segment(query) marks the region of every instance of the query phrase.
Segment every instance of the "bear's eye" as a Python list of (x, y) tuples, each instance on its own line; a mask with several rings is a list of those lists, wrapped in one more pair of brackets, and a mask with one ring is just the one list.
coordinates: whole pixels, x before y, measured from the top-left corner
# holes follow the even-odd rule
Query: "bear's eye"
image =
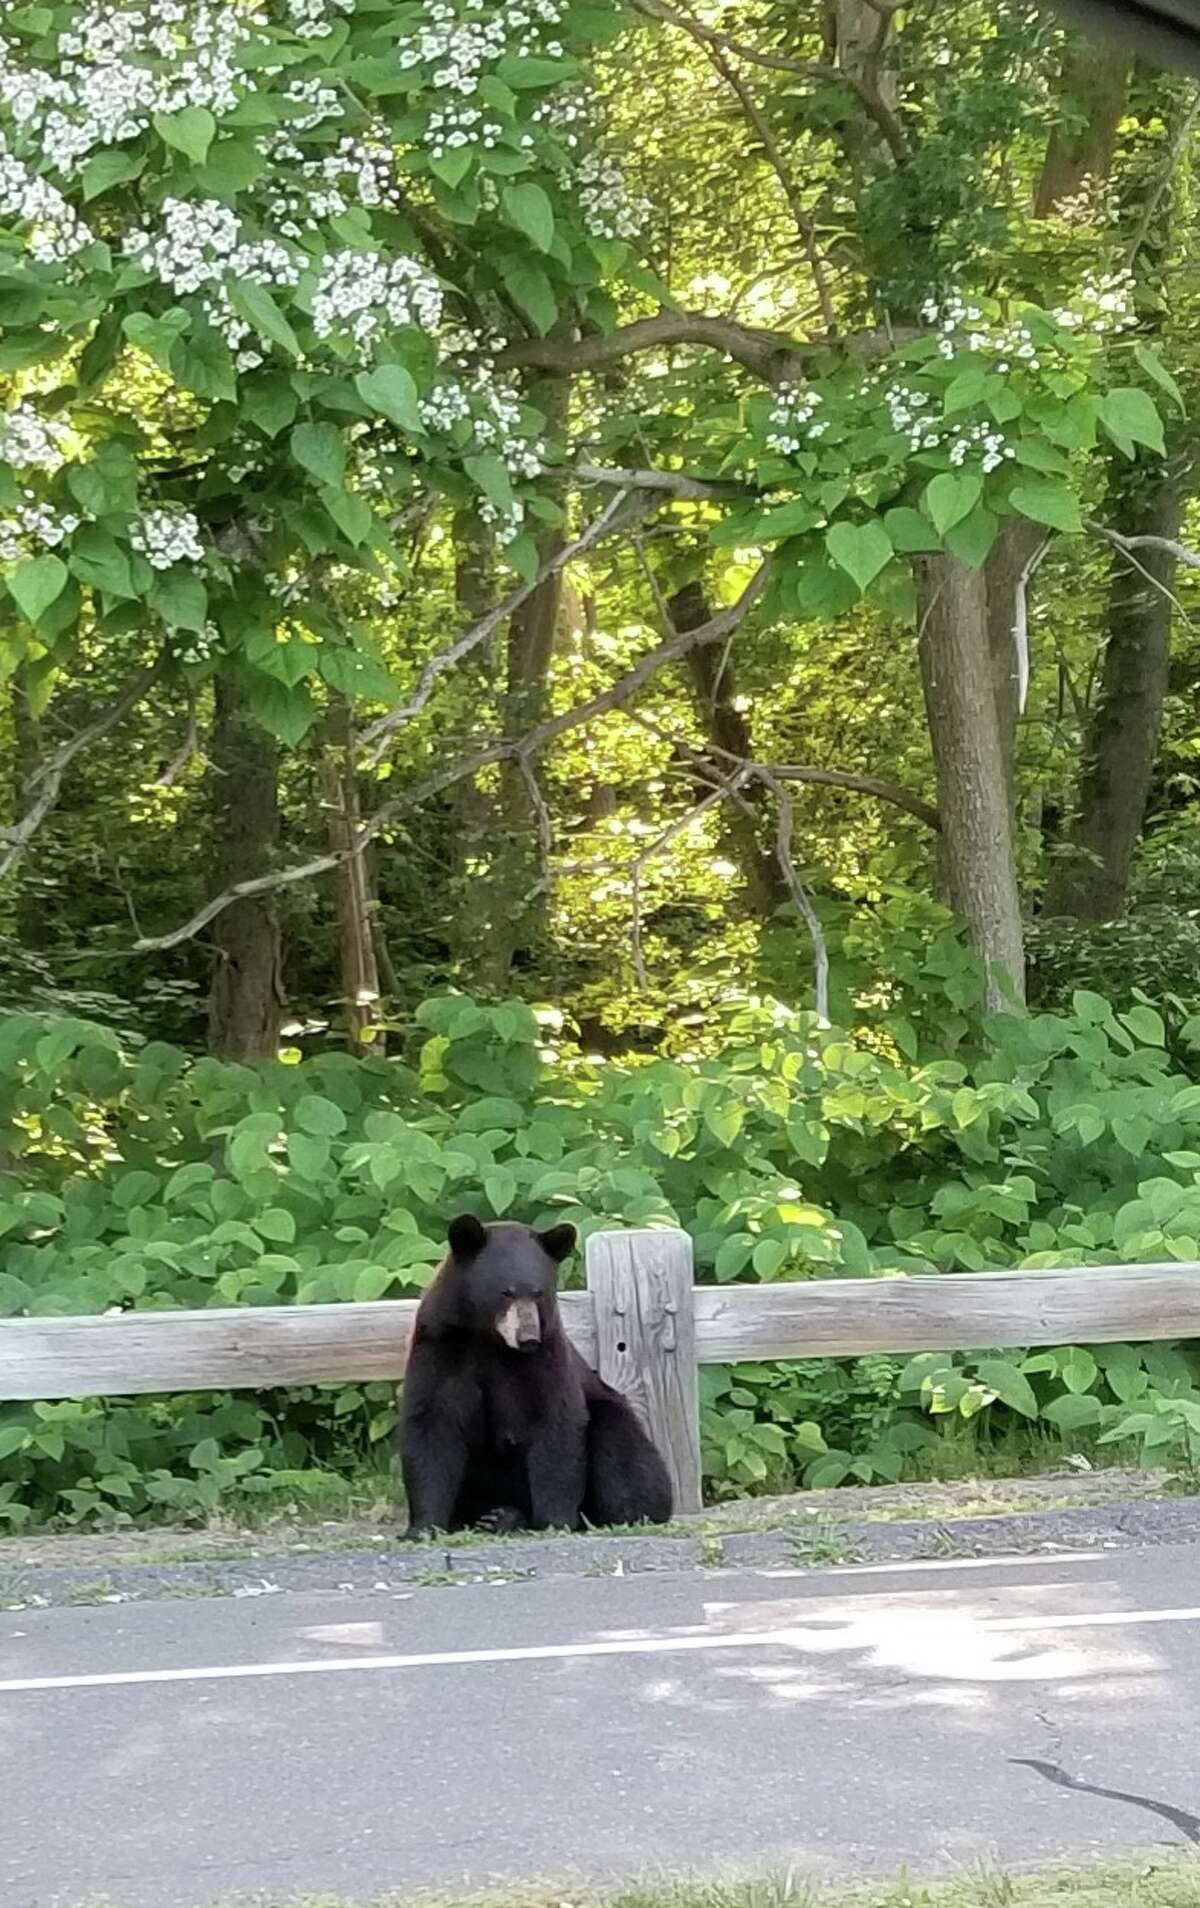
[(510, 1302), (514, 1300), (516, 1296), (515, 1291), (511, 1288), (505, 1288), (501, 1295), (503, 1299)]

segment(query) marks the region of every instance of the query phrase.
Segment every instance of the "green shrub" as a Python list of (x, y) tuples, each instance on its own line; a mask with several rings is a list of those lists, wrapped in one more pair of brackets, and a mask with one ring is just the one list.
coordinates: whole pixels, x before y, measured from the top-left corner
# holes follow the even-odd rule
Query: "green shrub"
[[(1002, 1018), (985, 1031), (955, 1002), (955, 1055), (931, 1060), (887, 1011), (853, 1038), (767, 1000), (733, 1000), (697, 1033), (697, 1054), (635, 1063), (585, 1062), (568, 1051), (555, 1018), (516, 1002), (487, 1007), (457, 994), (426, 1001), (390, 1057), (331, 1054), (251, 1068), (197, 1060), (158, 1042), (130, 1049), (112, 1028), (64, 1016), (16, 1014), (0, 1019), (0, 1314), (40, 1316), (105, 1310), (347, 1301), (416, 1294), (431, 1278), (453, 1210), (600, 1226), (680, 1223), (692, 1234), (700, 1280), (773, 1280), (1200, 1257), (1200, 1086), (1184, 1066), (1196, 1029), (1184, 1023), (1169, 1050), (1161, 1016), (1144, 1000), (1117, 1014), (1100, 995), (1079, 992), (1070, 1012)], [(1033, 1415), (1067, 1435), (1118, 1432), (1117, 1407), (1149, 1450), (1192, 1455), (1191, 1365), (1144, 1364), (1145, 1388), (1125, 1398), (1099, 1353), (1095, 1382), (1078, 1389), (1083, 1363), (1056, 1365), (1034, 1360), (944, 1361), (919, 1376), (897, 1360), (754, 1367), (706, 1374), (706, 1466), (713, 1491), (895, 1477), (921, 1463), (940, 1418), (969, 1429)], [(197, 1516), (276, 1488), (280, 1473), (380, 1462), (394, 1416), (387, 1387), (258, 1397), (0, 1407), (0, 1520)]]

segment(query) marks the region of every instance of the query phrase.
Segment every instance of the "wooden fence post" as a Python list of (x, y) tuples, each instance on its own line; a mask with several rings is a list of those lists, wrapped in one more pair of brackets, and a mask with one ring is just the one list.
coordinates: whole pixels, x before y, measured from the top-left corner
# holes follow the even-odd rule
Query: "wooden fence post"
[(586, 1243), (586, 1279), (593, 1303), (598, 1375), (628, 1397), (639, 1411), (670, 1469), (676, 1512), (701, 1509), (698, 1388), (693, 1299), (693, 1263), (690, 1237), (681, 1230), (635, 1230), (594, 1233)]

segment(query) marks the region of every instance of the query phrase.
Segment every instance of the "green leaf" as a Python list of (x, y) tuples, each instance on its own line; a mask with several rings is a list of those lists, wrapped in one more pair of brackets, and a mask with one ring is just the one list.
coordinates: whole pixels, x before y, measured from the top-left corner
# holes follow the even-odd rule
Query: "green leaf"
[(120, 184), (136, 179), (142, 172), (146, 163), (145, 156), (125, 147), (111, 147), (94, 155), (81, 170), (80, 179), (84, 202), (88, 203)]
[(760, 515), (753, 524), (749, 534), (764, 541), (772, 541), (803, 533), (819, 522), (820, 512), (810, 501), (799, 499), (775, 507)]
[(765, 1281), (773, 1279), (789, 1257), (786, 1242), (773, 1238), (765, 1238), (760, 1240), (753, 1253), (752, 1262), (756, 1274)]
[(508, 222), (527, 237), (543, 253), (549, 252), (553, 244), (555, 228), (554, 212), (549, 197), (541, 186), (532, 182), (522, 182), (505, 188), (501, 197), (502, 210)]
[(329, 1138), (335, 1137), (344, 1132), (346, 1125), (345, 1114), (337, 1103), (323, 1096), (309, 1094), (302, 1097), (296, 1105), (291, 1116), (292, 1122), (302, 1133)]
[(168, 369), (178, 383), (202, 398), (233, 401), (237, 394), (237, 381), (231, 353), (220, 333), (210, 325), (193, 323), (188, 334), (177, 339), (168, 353)]
[(212, 113), (202, 107), (191, 106), (174, 113), (154, 115), (154, 128), (166, 144), (179, 151), (199, 166), (204, 163), (217, 130), (216, 121)]
[(982, 491), (982, 480), (978, 475), (966, 472), (946, 472), (933, 478), (927, 488), (924, 500), (925, 510), (940, 535), (944, 538), (947, 531), (968, 516), (979, 501)]
[(1134, 1158), (1141, 1157), (1154, 1131), (1151, 1122), (1144, 1117), (1136, 1114), (1124, 1118), (1115, 1117), (1112, 1122), (1113, 1135), (1119, 1145)]
[(70, 571), (81, 581), (115, 596), (129, 598), (136, 596), (128, 555), (108, 532), (93, 524), (84, 526), (74, 538), (69, 557)]
[(227, 289), (230, 302), (238, 313), (249, 322), (262, 337), (279, 346), (293, 357), (299, 358), (302, 354), (302, 348), (294, 330), (269, 289), (251, 280), (228, 282)]
[(947, 417), (981, 402), (991, 374), (981, 367), (972, 366), (960, 373), (951, 381), (944, 394), (943, 405), (944, 413)]
[(6, 578), (9, 592), (28, 621), (35, 626), (43, 614), (61, 595), (69, 580), (69, 573), (65, 564), (54, 554), (45, 554), (39, 557), (24, 559)]
[(493, 1211), (498, 1217), (503, 1215), (513, 1203), (517, 1192), (517, 1182), (512, 1172), (505, 1168), (497, 1168), (484, 1176), (483, 1184), (485, 1195)]
[(1164, 1047), (1166, 1043), (1166, 1029), (1161, 1015), (1151, 1006), (1139, 1003), (1118, 1017), (1143, 1046)]
[(314, 1135), (303, 1132), (295, 1132), (289, 1135), (287, 1145), (289, 1163), (293, 1170), (303, 1178), (314, 1181), (320, 1180), (325, 1174), (330, 1164), (331, 1152), (329, 1138), (323, 1135)]
[(1133, 349), (1136, 360), (1145, 373), (1169, 396), (1182, 415), (1186, 408), (1178, 384), (1150, 346), (1140, 340), (1134, 342)]
[(883, 519), (884, 526), (896, 551), (906, 553), (931, 552), (941, 548), (940, 540), (927, 519), (917, 510), (906, 507), (897, 507), (886, 512)]
[(316, 717), (316, 711), (306, 690), (302, 687), (290, 685), (274, 677), (259, 673), (249, 681), (247, 689), (248, 702), (254, 718), (272, 735), (289, 747), (295, 747), (309, 731)]
[(128, 313), (121, 323), (125, 335), (136, 348), (144, 352), (164, 369), (170, 369), (171, 352), (190, 328), (188, 314), (180, 308), (173, 308), (157, 318), (143, 312)]
[(705, 1107), (704, 1115), (705, 1123), (713, 1135), (723, 1147), (731, 1147), (742, 1129), (744, 1121), (744, 1109), (739, 1103), (728, 1103), (721, 1104), (710, 1104)]
[(287, 377), (280, 373), (272, 373), (243, 383), (240, 394), (240, 406), (245, 417), (272, 438), (293, 421), (298, 409), (298, 398)]
[(322, 491), (322, 501), (325, 508), (349, 543), (356, 547), (361, 546), (369, 535), (374, 521), (374, 516), (370, 506), (362, 497), (344, 490), (327, 488)]
[(1036, 1419), (1039, 1415), (1036, 1397), (1028, 1380), (1015, 1364), (1008, 1360), (992, 1358), (980, 1360), (976, 1369), (979, 1380), (1004, 1403), (1025, 1417)]
[(1067, 483), (1048, 476), (1044, 478), (1030, 477), (1015, 483), (1009, 493), (1009, 503), (1023, 516), (1054, 529), (1070, 534), (1078, 533), (1083, 529), (1077, 498)]
[(503, 272), (503, 281), (510, 296), (520, 311), (528, 317), (540, 335), (547, 335), (558, 318), (558, 304), (549, 280), (540, 267), (530, 262), (521, 261), (508, 265)]
[(473, 153), (469, 147), (461, 147), (430, 159), (429, 163), (432, 174), (452, 190), (465, 180), (473, 165)]
[(335, 488), (341, 488), (345, 466), (345, 450), (341, 435), (334, 425), (327, 423), (302, 423), (291, 432), (290, 443), (292, 454), (298, 464), (323, 484)]
[(951, 527), (945, 537), (946, 548), (952, 555), (976, 569), (981, 567), (993, 546), (999, 527), (997, 518), (981, 504), (977, 504), (967, 518)]
[(1103, 1409), (1099, 1399), (1091, 1395), (1067, 1393), (1052, 1400), (1042, 1409), (1041, 1417), (1065, 1435), (1102, 1423)]
[(157, 575), (147, 599), (167, 626), (203, 634), (207, 622), (208, 600), (205, 585), (196, 573), (179, 565), (168, 571)]
[(825, 543), (830, 556), (854, 581), (863, 593), (891, 560), (894, 554), (892, 542), (882, 523), (876, 519), (860, 525), (844, 521), (835, 524), (826, 532)]
[(494, 69), (496, 76), (507, 86), (515, 91), (560, 85), (577, 70), (574, 62), (541, 57), (505, 54), (499, 61)]
[(270, 1207), (259, 1213), (252, 1220), (253, 1229), (262, 1237), (276, 1242), (289, 1244), (294, 1242), (296, 1235), (296, 1222), (290, 1211), (280, 1207)]
[(1069, 1392), (1079, 1394), (1087, 1393), (1095, 1382), (1099, 1368), (1093, 1355), (1085, 1347), (1071, 1347), (1060, 1364), (1060, 1375)]
[(493, 504), (502, 510), (510, 508), (514, 500), (510, 477), (503, 460), (493, 452), (464, 458), (464, 468), (467, 473)]
[(1146, 446), (1160, 456), (1165, 455), (1162, 423), (1153, 401), (1147, 392), (1137, 387), (1117, 387), (1104, 394), (1100, 401), (1099, 414), (1101, 424), (1120, 449), (1131, 443)]
[(417, 386), (410, 373), (399, 364), (387, 364), (357, 375), (354, 386), (370, 409), (407, 431), (424, 432), (419, 407)]

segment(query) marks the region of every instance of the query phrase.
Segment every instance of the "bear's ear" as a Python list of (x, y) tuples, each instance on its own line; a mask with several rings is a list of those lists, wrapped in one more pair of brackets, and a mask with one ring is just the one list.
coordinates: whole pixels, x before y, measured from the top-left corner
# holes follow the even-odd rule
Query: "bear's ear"
[(555, 1263), (560, 1263), (566, 1259), (574, 1247), (576, 1240), (576, 1228), (569, 1223), (564, 1223), (536, 1235), (539, 1243)]
[(474, 1215), (467, 1214), (456, 1217), (450, 1224), (448, 1230), (448, 1241), (451, 1252), (456, 1259), (464, 1261), (475, 1257), (486, 1246), (486, 1232), (482, 1223)]

